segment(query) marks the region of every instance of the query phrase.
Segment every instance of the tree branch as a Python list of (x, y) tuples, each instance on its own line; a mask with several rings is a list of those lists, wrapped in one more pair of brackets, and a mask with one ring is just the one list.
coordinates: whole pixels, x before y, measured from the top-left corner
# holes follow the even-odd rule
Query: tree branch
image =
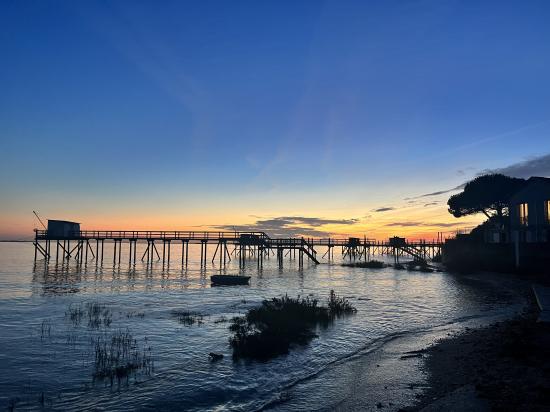
[(481, 209), (481, 211), (485, 214), (488, 219), (492, 218), (491, 217), (491, 215), (489, 215), (485, 209)]

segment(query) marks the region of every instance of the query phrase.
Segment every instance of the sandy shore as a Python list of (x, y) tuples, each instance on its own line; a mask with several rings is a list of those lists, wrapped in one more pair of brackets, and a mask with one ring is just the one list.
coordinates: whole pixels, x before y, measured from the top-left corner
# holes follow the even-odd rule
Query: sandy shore
[[(499, 345), (508, 342), (506, 347), (521, 348), (513, 338), (517, 335), (521, 336), (523, 327), (537, 333), (539, 324), (535, 324), (535, 313), (529, 304), (532, 294), (529, 282), (511, 275), (478, 274), (465, 276), (459, 275), (468, 287), (482, 288), (487, 294), (487, 299), (505, 303), (502, 309), (436, 326), (428, 326), (424, 329), (399, 333), (369, 345), (368, 349), (337, 362), (314, 376), (284, 389), (284, 398), (267, 405), (264, 409), (280, 411), (309, 410), (322, 411), (386, 411), (390, 412), (407, 411), (479, 411), (490, 410), (501, 399), (506, 400), (500, 410), (527, 410), (520, 407), (506, 408), (510, 394), (500, 395), (505, 389), (500, 381), (492, 379), (494, 374), (505, 380), (516, 373)], [(541, 388), (547, 384), (544, 377), (536, 381)], [(504, 373), (499, 368), (509, 371)]]
[(423, 351), (425, 359), (424, 367), (428, 377), (428, 385), (416, 405), (405, 410), (421, 410), (425, 411), (450, 410), (546, 411), (550, 410), (550, 325), (536, 322), (538, 311), (533, 303), (523, 314), (513, 319), (496, 323), (477, 329), (470, 329), (443, 340)]

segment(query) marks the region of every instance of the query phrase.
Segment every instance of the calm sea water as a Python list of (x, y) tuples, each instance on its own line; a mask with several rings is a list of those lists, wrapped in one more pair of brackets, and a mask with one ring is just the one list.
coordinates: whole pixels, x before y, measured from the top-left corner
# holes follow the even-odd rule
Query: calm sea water
[[(108, 252), (112, 246), (106, 244), (105, 261), (101, 266), (92, 261), (80, 266), (73, 261), (63, 264), (33, 262), (33, 246), (29, 243), (0, 243), (0, 407), (35, 409), (81, 410), (85, 408), (112, 410), (147, 409), (212, 410), (254, 410), (262, 408), (285, 408), (285, 402), (292, 404), (288, 390), (315, 379), (315, 390), (308, 390), (307, 384), (299, 391), (300, 405), (304, 408), (318, 398), (319, 388), (333, 380), (332, 367), (336, 371), (348, 359), (369, 353), (394, 337), (437, 329), (443, 325), (502, 314), (521, 303), (521, 297), (510, 282), (489, 282), (447, 274), (398, 271), (388, 268), (379, 270), (342, 267), (338, 264), (306, 264), (300, 270), (297, 260), (285, 259), (283, 268), (277, 267), (275, 258), (265, 261), (260, 271), (253, 260), (241, 271), (253, 277), (249, 287), (210, 287), (209, 276), (221, 272), (215, 263), (203, 268), (198, 264), (199, 248), (191, 248), (188, 268), (180, 265), (181, 252), (174, 247), (170, 268), (157, 263), (150, 269), (140, 262), (134, 267), (129, 266), (123, 249), (122, 264), (113, 265)], [(230, 333), (224, 320), (243, 313), (265, 299), (283, 295), (309, 295), (325, 300), (331, 289), (348, 298), (358, 309), (357, 315), (339, 319), (330, 327), (318, 331), (319, 336), (309, 344), (268, 362), (233, 362), (228, 341)], [(138, 348), (150, 351), (154, 369), (148, 374), (139, 372), (120, 384), (94, 379), (94, 349), (91, 338), (109, 337), (118, 331), (127, 331), (134, 337)], [(112, 323), (98, 328), (88, 325), (87, 321), (75, 322), (69, 317), (70, 310), (96, 301), (110, 310)], [(173, 312), (182, 310), (202, 313), (204, 323), (189, 325), (181, 324)], [(212, 363), (208, 359), (208, 352), (224, 353), (224, 360)], [(238, 260), (226, 265), (225, 273), (239, 273)], [(138, 256), (146, 246), (139, 245)]]

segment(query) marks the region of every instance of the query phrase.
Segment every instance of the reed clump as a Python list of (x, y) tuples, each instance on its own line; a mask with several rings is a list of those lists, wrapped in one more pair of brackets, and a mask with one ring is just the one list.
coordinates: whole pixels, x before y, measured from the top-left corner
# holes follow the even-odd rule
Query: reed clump
[(70, 304), (67, 311), (66, 310), (65, 316), (69, 318), (74, 327), (80, 325), (81, 321), (84, 316), (84, 311), (82, 305), (83, 304), (76, 305)]
[(146, 375), (150, 375), (153, 370), (153, 364), (151, 352), (151, 347), (145, 344), (140, 346), (137, 341), (128, 330), (124, 331), (120, 330), (111, 335), (100, 335), (92, 339), (92, 344), (95, 356), (93, 378), (100, 380), (110, 379), (111, 387), (115, 381), (119, 384), (124, 380), (128, 381), (129, 377), (133, 374), (140, 372)]
[(200, 313), (182, 310), (177, 310), (173, 312), (173, 315), (177, 317), (179, 323), (189, 326), (196, 324), (200, 326), (204, 323), (203, 321), (204, 315)]
[(237, 317), (232, 319), (229, 329), (233, 334), (229, 341), (232, 348), (234, 358), (251, 358), (261, 360), (265, 360), (278, 355), (287, 354), (292, 344), (305, 344), (315, 337), (314, 329), (318, 325), (325, 327), (336, 317), (357, 312), (347, 299), (339, 297), (331, 290), (328, 301), (326, 306), (320, 305), (318, 300), (309, 297), (303, 298), (293, 298), (286, 296), (263, 301), (259, 307), (250, 309), (244, 317)]
[(103, 304), (96, 302), (90, 302), (86, 304), (86, 308), (88, 316), (88, 325), (90, 328), (97, 329), (102, 326), (106, 327), (110, 327), (112, 320), (112, 314), (110, 309)]
[(70, 320), (74, 327), (79, 326), (84, 318), (87, 318), (89, 327), (93, 329), (98, 329), (102, 326), (108, 328), (112, 322), (112, 312), (106, 305), (98, 302), (87, 302), (75, 305), (71, 304), (65, 314)]
[(372, 260), (364, 262), (345, 263), (341, 265), (347, 267), (368, 268), (376, 268), (374, 269), (383, 268), (387, 266), (384, 262), (376, 260)]
[(41, 324), (41, 340), (43, 340), (46, 338), (50, 338), (51, 334), (51, 321), (48, 319), (44, 320), (43, 320)]

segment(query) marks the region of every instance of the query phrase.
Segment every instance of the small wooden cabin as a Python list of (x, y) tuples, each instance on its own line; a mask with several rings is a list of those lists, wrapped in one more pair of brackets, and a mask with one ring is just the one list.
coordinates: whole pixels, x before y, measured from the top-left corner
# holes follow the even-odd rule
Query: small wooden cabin
[(80, 223), (68, 221), (60, 220), (48, 220), (48, 225), (47, 234), (48, 238), (61, 239), (73, 239), (79, 237), (80, 227)]
[(406, 239), (401, 237), (394, 236), (394, 237), (389, 238), (389, 245), (393, 247), (398, 247), (406, 245)]
[(255, 234), (241, 234), (239, 239), (239, 243), (242, 245), (260, 245), (262, 242), (259, 235)]

